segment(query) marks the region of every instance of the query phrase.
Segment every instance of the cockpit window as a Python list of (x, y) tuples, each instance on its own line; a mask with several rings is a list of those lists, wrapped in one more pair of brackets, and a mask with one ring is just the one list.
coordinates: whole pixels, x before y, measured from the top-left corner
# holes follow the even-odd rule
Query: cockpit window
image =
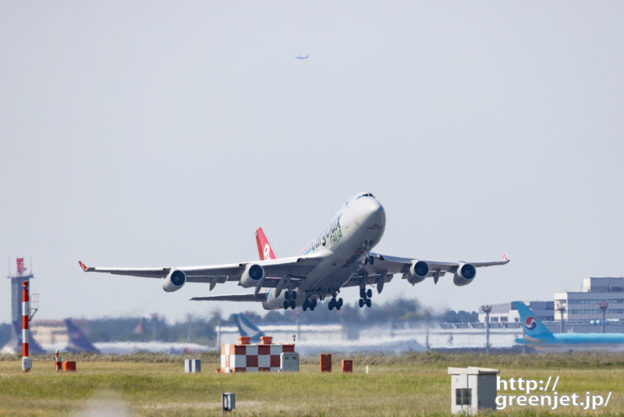
[(358, 199), (365, 197), (371, 197), (375, 198), (374, 197), (372, 193), (363, 193), (365, 194), (358, 195), (357, 198)]

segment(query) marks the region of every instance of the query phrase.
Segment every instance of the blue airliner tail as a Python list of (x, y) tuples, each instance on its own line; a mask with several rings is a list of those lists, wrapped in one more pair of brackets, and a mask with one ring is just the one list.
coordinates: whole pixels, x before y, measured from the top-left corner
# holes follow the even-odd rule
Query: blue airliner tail
[(260, 329), (242, 314), (234, 314), (232, 316), (239, 330), (240, 336), (246, 336), (250, 337), (251, 343), (260, 343), (260, 337), (265, 335)]
[(89, 340), (79, 327), (70, 319), (65, 319), (64, 321), (66, 326), (69, 339), (68, 346), (64, 350), (68, 352), (88, 352), (100, 354), (100, 352)]
[(553, 335), (548, 329), (524, 303), (519, 301), (513, 303), (518, 310), (520, 317), (521, 322), (527, 336), (534, 338), (552, 338)]

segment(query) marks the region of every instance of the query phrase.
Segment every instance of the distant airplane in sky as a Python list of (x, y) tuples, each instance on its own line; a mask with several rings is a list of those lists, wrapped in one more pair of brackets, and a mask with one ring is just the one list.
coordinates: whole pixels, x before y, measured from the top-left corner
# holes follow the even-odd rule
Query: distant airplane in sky
[(372, 291), (367, 285), (375, 285), (378, 293), (382, 291), (385, 283), (391, 281), (396, 273), (413, 285), (431, 276), (436, 284), (439, 278), (447, 273), (453, 274), (453, 283), (458, 286), (470, 284), (476, 276), (476, 268), (506, 264), (510, 260), (483, 262), (443, 262), (391, 256), (371, 252), (372, 248), (379, 242), (384, 232), (386, 219), (384, 208), (370, 192), (358, 194), (347, 200), (322, 233), (305, 247), (297, 257), (277, 258), (261, 227), (256, 232), (256, 240), (261, 260), (218, 265), (185, 267), (127, 268), (88, 267), (79, 260), (79, 264), (85, 272), (102, 272), (151, 278), (164, 278), (163, 289), (168, 292), (179, 290), (187, 282), (198, 282), (209, 283), (211, 291), (217, 284), (232, 281), (245, 288), (254, 288), (254, 292), (247, 294), (219, 295), (204, 297), (195, 297), (190, 300), (260, 301), (265, 309), (295, 308), (300, 305), (304, 310), (314, 310), (318, 301), (331, 297), (327, 308), (339, 310), (343, 305), (343, 298), (336, 298), (343, 287), (359, 287), (359, 306), (371, 306)]
[(309, 54), (305, 56), (296, 56), (295, 59), (301, 60), (305, 60), (309, 58)]
[(619, 352), (624, 351), (624, 333), (563, 333), (553, 334), (536, 316), (523, 302), (513, 302), (518, 310), (525, 333), (525, 337), (516, 339), (517, 343), (535, 348), (536, 350), (554, 352), (583, 351), (602, 351)]

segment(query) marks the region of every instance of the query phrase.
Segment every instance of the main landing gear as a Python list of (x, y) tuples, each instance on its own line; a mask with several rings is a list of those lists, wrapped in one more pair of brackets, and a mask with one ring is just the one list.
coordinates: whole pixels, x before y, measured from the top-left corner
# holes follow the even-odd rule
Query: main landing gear
[(313, 311), (317, 305), (317, 300), (315, 299), (309, 300), (311, 299), (306, 298), (303, 303), (303, 311), (306, 311), (307, 309), (311, 309), (309, 310)]
[(367, 307), (371, 307), (371, 303), (372, 291), (371, 289), (366, 290), (363, 288), (360, 289), (360, 294), (359, 307), (362, 308), (365, 304)]
[(296, 299), (297, 295), (296, 291), (286, 291), (284, 295), (285, 301), (284, 299), (283, 305), (284, 309), (286, 309), (290, 308), (295, 309), (296, 307)]
[(336, 310), (340, 310), (343, 305), (343, 300), (342, 298), (336, 299), (335, 295), (329, 302), (328, 305), (329, 310), (336, 308)]

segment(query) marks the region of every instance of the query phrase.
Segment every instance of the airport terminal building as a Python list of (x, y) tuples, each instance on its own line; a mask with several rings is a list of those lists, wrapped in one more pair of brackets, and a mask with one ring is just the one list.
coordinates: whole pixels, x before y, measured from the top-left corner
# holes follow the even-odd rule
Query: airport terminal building
[[(554, 301), (524, 301), (540, 320), (544, 322), (561, 321), (578, 324), (595, 324), (602, 319), (602, 312), (598, 304), (606, 302), (606, 320), (613, 322), (624, 322), (624, 277), (588, 277), (583, 279), (580, 291), (569, 291), (554, 293)], [(492, 305), (490, 316), (490, 323), (495, 324), (506, 325), (519, 322), (519, 313), (509, 302), (500, 304)], [(479, 321), (485, 324), (486, 314), (479, 310)]]
[(560, 320), (563, 313), (563, 320), (573, 322), (589, 321), (602, 319), (602, 312), (598, 305), (599, 302), (606, 302), (607, 306), (605, 319), (624, 321), (624, 278), (620, 277), (588, 277), (583, 279), (581, 291), (577, 292), (566, 291), (554, 294), (555, 308), (555, 319)]

